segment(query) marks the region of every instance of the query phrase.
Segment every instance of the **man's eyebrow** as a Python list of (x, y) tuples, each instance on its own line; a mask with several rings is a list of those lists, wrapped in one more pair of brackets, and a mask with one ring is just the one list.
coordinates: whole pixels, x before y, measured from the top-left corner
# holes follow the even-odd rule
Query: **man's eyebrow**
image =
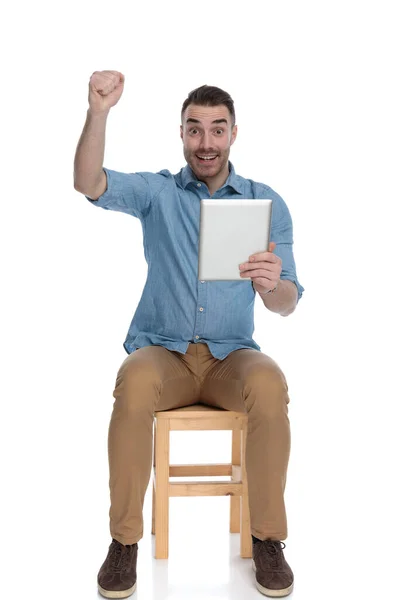
[[(217, 119), (211, 122), (216, 124), (220, 123), (224, 123), (228, 124), (227, 119), (223, 118), (219, 119)], [(201, 121), (194, 118), (188, 118), (186, 121), (186, 123), (192, 122), (193, 123), (201, 123)]]

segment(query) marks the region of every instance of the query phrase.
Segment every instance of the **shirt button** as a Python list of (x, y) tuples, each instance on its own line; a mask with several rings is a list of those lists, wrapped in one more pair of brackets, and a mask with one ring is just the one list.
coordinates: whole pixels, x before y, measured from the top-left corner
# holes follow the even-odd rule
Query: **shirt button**
[(203, 307), (200, 307), (199, 310), (202, 311), (204, 310)]
[(200, 188), (201, 187), (201, 183), (197, 183), (197, 187)]
[(204, 280), (202, 280), (201, 283), (204, 283)]
[(199, 339), (199, 336), (197, 335), (194, 337), (197, 339)]

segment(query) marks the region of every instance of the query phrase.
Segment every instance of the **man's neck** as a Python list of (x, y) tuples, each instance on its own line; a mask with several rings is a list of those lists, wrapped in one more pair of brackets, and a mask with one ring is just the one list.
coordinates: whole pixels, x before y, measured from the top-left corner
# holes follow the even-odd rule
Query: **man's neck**
[(219, 189), (225, 184), (229, 176), (229, 168), (228, 163), (223, 172), (219, 173), (216, 177), (210, 178), (206, 178), (202, 180), (207, 186), (209, 190), (210, 196), (211, 196)]

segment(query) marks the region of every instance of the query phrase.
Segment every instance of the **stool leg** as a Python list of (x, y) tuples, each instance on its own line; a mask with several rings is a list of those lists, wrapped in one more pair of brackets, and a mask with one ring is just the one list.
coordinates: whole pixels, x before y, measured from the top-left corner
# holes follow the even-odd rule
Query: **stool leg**
[(155, 504), (156, 500), (155, 483), (155, 476), (154, 469), (156, 462), (155, 452), (156, 446), (156, 427), (154, 421), (153, 423), (153, 470), (152, 493), (152, 527), (151, 532), (154, 536), (155, 534)]
[(169, 514), (169, 440), (170, 436), (168, 419), (157, 419), (156, 467), (155, 488), (156, 486), (155, 497), (155, 559), (168, 559)]
[(243, 428), (241, 432), (241, 459), (242, 473), (243, 493), (241, 497), (241, 524), (240, 549), (241, 557), (246, 558), (252, 558), (252, 544), (249, 505), (248, 496), (248, 486), (247, 481), (246, 460), (245, 461), (246, 454), (247, 428), (247, 421), (243, 421)]
[(152, 535), (155, 535), (155, 509), (156, 497), (155, 486), (155, 481), (153, 478), (152, 487), (152, 527), (151, 531)]
[[(240, 496), (230, 496), (230, 533), (240, 533), (240, 503), (241, 501)], [(237, 429), (232, 429), (232, 465), (241, 465), (241, 430)], [(231, 481), (236, 481), (235, 477), (231, 476)]]

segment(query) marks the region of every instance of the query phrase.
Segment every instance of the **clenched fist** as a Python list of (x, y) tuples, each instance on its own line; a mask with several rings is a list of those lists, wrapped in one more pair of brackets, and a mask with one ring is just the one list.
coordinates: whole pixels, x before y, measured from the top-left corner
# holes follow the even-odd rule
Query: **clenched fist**
[(104, 71), (96, 71), (91, 75), (89, 83), (89, 102), (90, 110), (94, 113), (100, 113), (109, 111), (119, 100), (123, 91), (125, 78), (123, 74), (117, 71), (106, 70)]

